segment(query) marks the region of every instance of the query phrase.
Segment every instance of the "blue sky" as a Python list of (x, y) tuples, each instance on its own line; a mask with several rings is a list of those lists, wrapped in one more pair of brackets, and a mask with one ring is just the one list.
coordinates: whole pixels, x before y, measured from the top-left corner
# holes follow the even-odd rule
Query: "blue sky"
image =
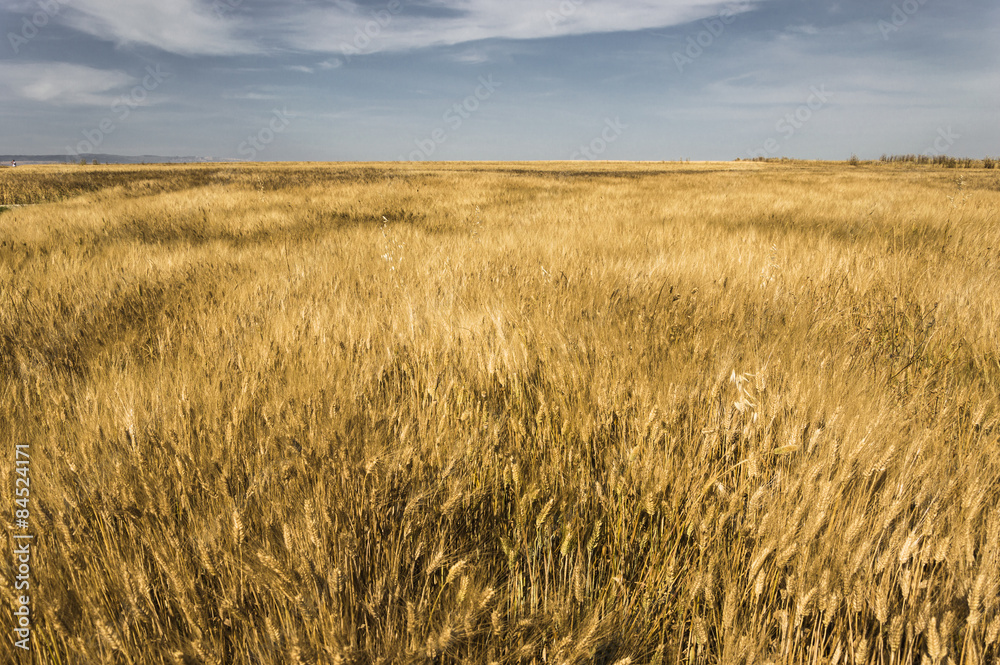
[(824, 159), (876, 158), (883, 153), (934, 153), (968, 156), (1000, 155), (1000, 4), (993, 0), (849, 0), (822, 3), (793, 0), (655, 2), (649, 0), (77, 0), (0, 0), (0, 154), (94, 153), (180, 155), (252, 160), (535, 160), (539, 159), (724, 160), (758, 155)]

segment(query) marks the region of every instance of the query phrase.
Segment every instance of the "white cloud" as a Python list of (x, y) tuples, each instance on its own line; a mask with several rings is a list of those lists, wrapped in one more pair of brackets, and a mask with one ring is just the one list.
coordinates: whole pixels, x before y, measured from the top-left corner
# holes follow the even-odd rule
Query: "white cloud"
[(819, 29), (815, 25), (809, 24), (798, 25), (790, 26), (786, 29), (790, 32), (813, 36), (820, 33)]
[(16, 63), (12, 64), (0, 64), (0, 89), (4, 89), (4, 96), (24, 99), (54, 105), (105, 105), (113, 102), (113, 95), (104, 94), (136, 82), (136, 79), (121, 71), (105, 70), (65, 63)]
[(467, 49), (450, 56), (452, 61), (464, 64), (475, 65), (484, 63), (490, 60), (489, 54), (482, 50), (476, 49)]
[(692, 21), (726, 10), (737, 12), (752, 10), (754, 3), (743, 0), (724, 2), (717, 0), (568, 0), (545, 2), (534, 0), (428, 0), (419, 6), (431, 11), (417, 14), (405, 0), (363, 5), (347, 0), (319, 5), (308, 1), (255, 7), (231, 0), (74, 0), (62, 6), (59, 20), (73, 28), (119, 45), (144, 45), (183, 55), (235, 55), (260, 53), (265, 50), (260, 44), (325, 53), (343, 53), (345, 44), (361, 54), (383, 51), (403, 51), (432, 46), (461, 44), (490, 38), (531, 39), (667, 27)]
[[(120, 45), (138, 44), (151, 46), (170, 52), (186, 55), (230, 55), (254, 53), (260, 50), (252, 42), (238, 35), (239, 24), (234, 10), (223, 12), (214, 9), (211, 3), (193, 0), (74, 0), (63, 9), (64, 22), (76, 29)], [(220, 0), (220, 6), (229, 6)]]
[(247, 101), (266, 101), (280, 99), (278, 95), (270, 93), (250, 92), (226, 92), (221, 95), (225, 99)]
[(420, 16), (407, 14), (405, 1), (403, 11), (393, 14), (380, 5), (369, 5), (365, 8), (345, 1), (338, 2), (336, 6), (312, 7), (269, 20), (270, 30), (291, 47), (322, 52), (344, 52), (344, 44), (361, 54), (382, 51), (402, 51), (430, 46), (452, 45), (493, 38), (534, 39), (586, 34), (661, 28), (697, 20), (725, 10), (741, 12), (753, 9), (749, 2), (721, 2), (717, 0), (684, 0), (670, 3), (651, 0), (569, 0), (540, 3), (535, 0), (436, 0), (434, 8), (452, 10), (445, 16)]

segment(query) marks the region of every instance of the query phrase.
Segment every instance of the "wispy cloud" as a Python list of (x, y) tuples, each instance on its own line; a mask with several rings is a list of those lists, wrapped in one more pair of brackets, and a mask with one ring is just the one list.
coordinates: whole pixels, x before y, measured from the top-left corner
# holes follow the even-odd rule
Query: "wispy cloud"
[(450, 59), (454, 62), (472, 65), (478, 65), (490, 61), (490, 55), (485, 51), (477, 49), (464, 49), (464, 50), (451, 54)]
[(113, 100), (113, 95), (103, 94), (121, 89), (137, 80), (123, 71), (104, 70), (78, 65), (63, 63), (0, 63), (0, 89), (4, 89), (4, 96), (17, 98), (54, 105), (107, 105)]
[(233, 92), (224, 92), (221, 98), (229, 100), (252, 101), (262, 101), (279, 100), (282, 96), (272, 93), (245, 91), (237, 91)]
[(803, 24), (799, 25), (794, 25), (787, 28), (789, 32), (802, 34), (805, 35), (818, 35), (820, 31), (815, 25), (809, 24)]
[(74, 0), (62, 11), (63, 21), (72, 28), (120, 45), (144, 45), (183, 55), (232, 55), (258, 53), (261, 49), (251, 40), (243, 36), (237, 18), (215, 12), (211, 3), (200, 0), (131, 0), (124, 2), (117, 0)]
[[(730, 6), (746, 12), (754, 5), (744, 0), (725, 2), (718, 0), (679, 0), (667, 3), (657, 0), (563, 0), (559, 2), (539, 2), (535, 0), (335, 0), (299, 0), (292, 5), (258, 3), (253, 0), (242, 0), (234, 10), (231, 0), (73, 0), (61, 9), (58, 20), (76, 30), (122, 46), (142, 45), (181, 55), (243, 55), (291, 49), (327, 53), (343, 53), (345, 44), (360, 53), (383, 51), (405, 51), (434, 46), (449, 46), (489, 39), (534, 39), (661, 28), (697, 20)], [(218, 11), (220, 2), (229, 10)]]
[[(703, 18), (737, 3), (714, 0), (684, 0), (668, 3), (650, 0), (566, 0), (560, 3), (531, 0), (462, 0), (429, 2), (421, 5), (352, 2), (341, 0), (335, 6), (307, 4), (302, 10), (277, 16), (269, 24), (269, 29), (289, 47), (320, 52), (341, 52), (345, 44), (362, 52), (377, 51), (402, 51), (431, 46), (447, 46), (489, 39), (533, 39), (662, 28)], [(738, 3), (741, 11), (751, 9), (751, 3)], [(390, 6), (401, 7), (395, 14), (390, 11)]]

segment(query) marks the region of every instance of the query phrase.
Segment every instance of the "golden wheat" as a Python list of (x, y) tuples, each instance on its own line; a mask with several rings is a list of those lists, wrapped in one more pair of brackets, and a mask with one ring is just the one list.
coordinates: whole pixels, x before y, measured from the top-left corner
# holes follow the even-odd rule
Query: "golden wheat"
[[(436, 164), (33, 167), (0, 170), (0, 205), (32, 204), (0, 211), (0, 430), (3, 501), (14, 500), (14, 444), (31, 449), (33, 651), (14, 650), (10, 611), (0, 619), (2, 660), (44, 663), (367, 663), (371, 662), (834, 663), (997, 662), (1000, 615), (1000, 183), (995, 171), (901, 164), (740, 163), (728, 164)], [(13, 594), (12, 567), (3, 565), (3, 597)]]

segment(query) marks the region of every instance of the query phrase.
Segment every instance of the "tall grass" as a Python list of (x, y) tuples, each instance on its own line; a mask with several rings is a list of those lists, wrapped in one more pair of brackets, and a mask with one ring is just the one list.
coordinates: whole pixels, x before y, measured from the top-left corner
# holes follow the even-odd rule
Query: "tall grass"
[[(26, 168), (0, 173), (1, 203), (47, 203), (0, 212), (0, 434), (4, 501), (13, 500), (13, 445), (31, 445), (35, 642), (29, 663), (207, 663), (542, 662), (565, 663), (995, 663), (1000, 627), (1000, 279), (1000, 193), (989, 173), (885, 167), (743, 163), (722, 165), (444, 165)], [(1, 651), (15, 659), (10, 612), (3, 613)], [(0, 593), (13, 602), (11, 567), (4, 564)]]

